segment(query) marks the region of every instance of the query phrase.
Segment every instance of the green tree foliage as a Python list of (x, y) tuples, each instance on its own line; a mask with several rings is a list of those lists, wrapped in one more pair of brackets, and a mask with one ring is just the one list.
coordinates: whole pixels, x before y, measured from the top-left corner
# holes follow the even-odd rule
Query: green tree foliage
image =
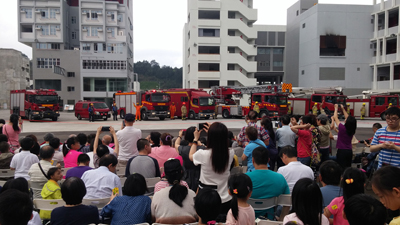
[(161, 84), (161, 89), (176, 88), (182, 88), (182, 66), (181, 68), (166, 66), (165, 65), (160, 67), (159, 63), (154, 60), (150, 61), (143, 60), (145, 61), (139, 61), (134, 64), (134, 69), (135, 73), (139, 74), (139, 81), (141, 84), (141, 89), (145, 90), (146, 89), (159, 89), (158, 85)]

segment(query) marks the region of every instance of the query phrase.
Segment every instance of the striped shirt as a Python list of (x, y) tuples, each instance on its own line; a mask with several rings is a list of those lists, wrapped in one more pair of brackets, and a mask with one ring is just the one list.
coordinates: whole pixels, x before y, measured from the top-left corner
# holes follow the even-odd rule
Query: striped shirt
[(244, 142), (242, 143), (251, 141), (246, 137), (245, 131), (247, 127), (252, 126), (256, 128), (258, 132), (258, 139), (259, 139), (264, 142), (265, 140), (269, 139), (269, 136), (266, 130), (261, 126), (260, 126), (253, 122), (249, 122), (248, 125), (244, 126), (241, 130), (238, 136), (238, 141), (242, 142)]
[[(391, 132), (387, 131), (387, 127), (383, 127), (385, 128), (380, 128), (375, 134), (373, 139), (371, 143), (371, 145), (376, 145), (381, 144), (387, 141), (389, 142), (393, 142), (396, 146), (400, 146), (400, 130), (396, 132)], [(388, 164), (393, 166), (400, 167), (400, 153), (395, 150), (389, 149), (381, 149), (379, 153), (379, 158), (378, 169), (382, 167), (383, 164)]]

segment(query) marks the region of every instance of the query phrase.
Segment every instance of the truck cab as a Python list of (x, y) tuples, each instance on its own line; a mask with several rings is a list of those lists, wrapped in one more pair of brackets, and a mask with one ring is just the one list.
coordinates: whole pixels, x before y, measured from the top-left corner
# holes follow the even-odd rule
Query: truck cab
[(141, 102), (142, 107), (141, 110), (141, 117), (144, 121), (151, 117), (159, 117), (160, 120), (164, 120), (166, 118), (170, 116), (169, 105), (170, 107), (170, 95), (166, 93), (159, 91), (154, 90), (150, 91), (143, 92), (139, 95), (137, 95), (140, 96), (139, 103)]
[(371, 98), (369, 110), (369, 116), (372, 117), (381, 117), (382, 120), (385, 120), (385, 113), (384, 113), (389, 106), (390, 103), (392, 103), (392, 107), (398, 107), (399, 105), (399, 97), (396, 95), (373, 95), (375, 96), (371, 96)]
[(251, 99), (251, 108), (252, 110), (256, 102), (258, 102), (260, 110), (259, 117), (261, 118), (265, 116), (271, 117), (272, 118), (276, 118), (283, 115), (286, 115), (288, 111), (287, 102), (288, 97), (286, 94), (266, 93), (253, 93)]
[(215, 99), (207, 94), (208, 93), (198, 92), (193, 92), (192, 95), (190, 109), (188, 110), (189, 114), (189, 118), (192, 119), (209, 118), (214, 116), (215, 110)]

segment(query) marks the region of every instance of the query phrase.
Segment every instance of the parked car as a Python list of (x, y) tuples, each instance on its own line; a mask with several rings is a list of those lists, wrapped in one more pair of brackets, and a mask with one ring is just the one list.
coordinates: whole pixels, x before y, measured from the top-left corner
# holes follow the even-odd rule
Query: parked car
[(94, 108), (94, 119), (102, 119), (106, 121), (107, 119), (111, 117), (111, 112), (109, 108), (105, 102), (85, 101), (80, 101), (75, 104), (75, 115), (79, 121), (83, 118), (88, 119), (89, 117), (89, 113), (88, 109), (90, 104), (93, 104)]

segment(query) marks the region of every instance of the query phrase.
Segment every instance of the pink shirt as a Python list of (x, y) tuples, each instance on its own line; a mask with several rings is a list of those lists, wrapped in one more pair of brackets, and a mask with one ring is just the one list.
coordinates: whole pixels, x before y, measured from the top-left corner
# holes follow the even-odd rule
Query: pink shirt
[(239, 211), (238, 212), (238, 220), (235, 220), (235, 219), (232, 213), (232, 210), (230, 209), (227, 215), (226, 222), (227, 225), (254, 225), (255, 221), (255, 212), (252, 206), (250, 205), (247, 207), (242, 207), (238, 206)]
[(70, 150), (64, 158), (64, 167), (67, 168), (76, 167), (78, 166), (77, 161), (79, 155), (84, 153), (80, 152), (79, 152), (75, 150)]
[(331, 203), (327, 206), (328, 210), (331, 212), (334, 217), (333, 221), (333, 225), (349, 225), (348, 221), (343, 218), (344, 202), (344, 201), (343, 197), (336, 197), (338, 198), (334, 198)]
[[(169, 181), (164, 180), (160, 180), (162, 181), (157, 182), (154, 188), (154, 193), (155, 193), (166, 187), (167, 187), (171, 185), (167, 182)], [(187, 187), (189, 189), (188, 185), (185, 181), (181, 181), (180, 184), (183, 186)]]
[(19, 134), (21, 133), (21, 129), (18, 131), (14, 131), (13, 127), (11, 125), (7, 124), (4, 124), (2, 128), (2, 133), (8, 137), (8, 143), (11, 145), (15, 146), (19, 146)]
[(151, 157), (152, 157), (157, 160), (160, 168), (163, 167), (164, 167), (164, 163), (170, 158), (175, 158), (179, 156), (178, 151), (177, 153), (176, 149), (166, 145), (162, 145), (159, 147), (154, 147), (149, 155)]

